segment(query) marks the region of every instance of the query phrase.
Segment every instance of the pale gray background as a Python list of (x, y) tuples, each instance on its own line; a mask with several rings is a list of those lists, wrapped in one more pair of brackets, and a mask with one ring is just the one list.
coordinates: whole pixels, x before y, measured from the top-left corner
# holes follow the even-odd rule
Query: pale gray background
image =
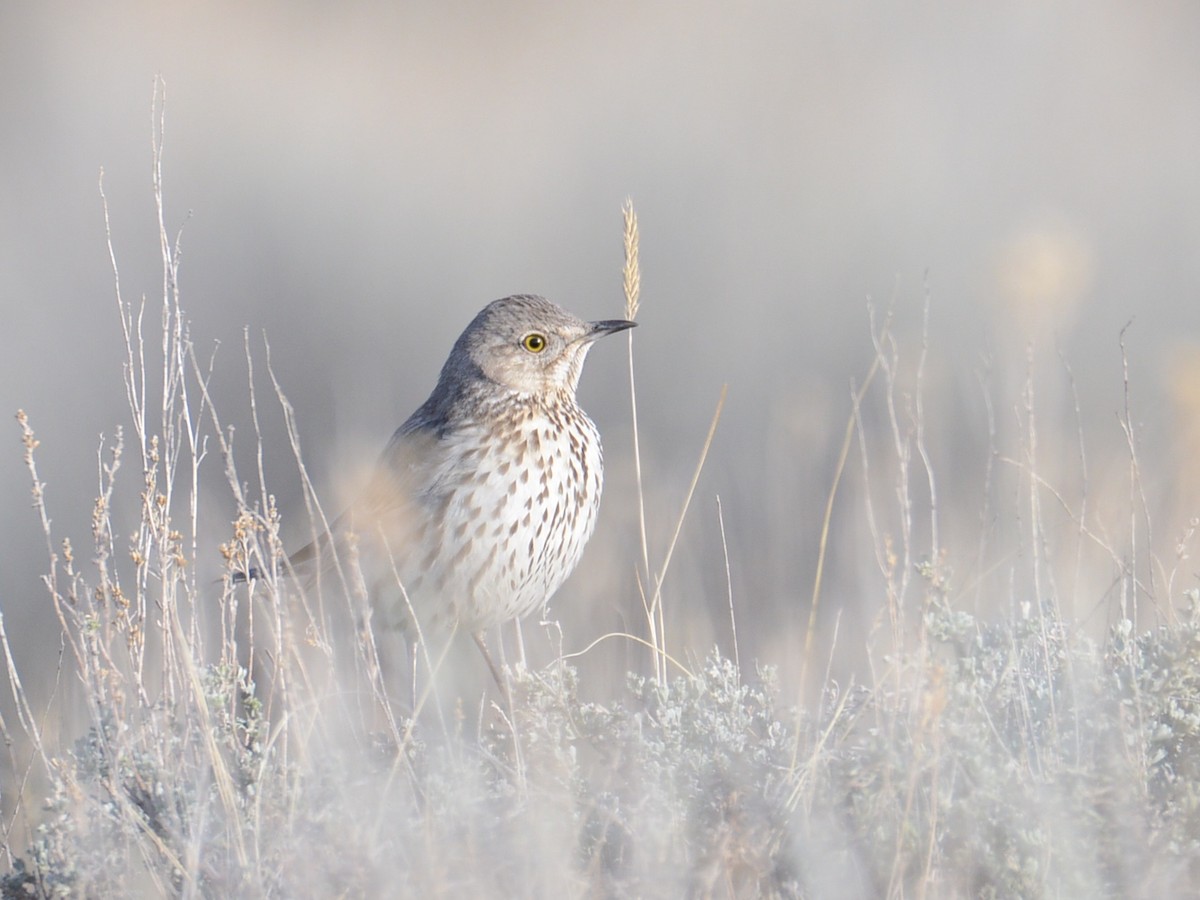
[[(122, 354), (96, 185), (103, 166), (126, 299), (161, 290), (150, 182), (150, 97), (156, 73), (167, 81), (166, 201), (170, 228), (184, 224), (183, 300), (202, 351), (221, 343), (214, 389), (225, 415), (248, 437), (242, 329), (271, 338), (275, 369), (297, 410), (308, 463), (319, 487), (335, 497), (426, 394), (454, 337), (483, 303), (510, 292), (540, 292), (593, 319), (620, 315), (620, 202), (632, 195), (642, 221), (643, 310), (635, 341), (656, 557), (660, 556), (721, 384), (729, 383), (729, 402), (686, 532), (669, 598), (678, 617), (699, 623), (678, 645), (694, 654), (727, 637), (714, 494), (722, 496), (743, 640), (756, 655), (782, 655), (772, 639), (803, 630), (823, 503), (855, 379), (872, 359), (865, 300), (894, 301), (908, 361), (917, 353), (923, 296), (931, 297), (930, 391), (944, 504), (976, 526), (987, 439), (980, 373), (992, 357), (998, 418), (1011, 420), (1030, 336), (1060, 413), (1069, 410), (1056, 352), (1072, 364), (1094, 458), (1121, 460), (1119, 329), (1134, 318), (1127, 339), (1152, 496), (1176, 494), (1189, 465), (1190, 343), (1200, 327), (1200, 10), (1192, 2), (887, 3), (831, 3), (6, 3), (0, 9), (0, 297), (6, 342), (0, 367), (0, 411), (28, 410), (42, 443), (38, 455), (56, 528), (86, 548), (98, 438), (123, 421)], [(597, 618), (568, 645), (639, 616), (633, 574), (625, 339), (596, 348), (581, 394), (606, 436), (611, 488), (592, 555), (558, 599), (558, 613), (586, 603)], [(0, 452), (0, 607), (29, 659), (56, 652), (38, 579), (44, 558), (13, 424)], [(828, 608), (877, 610), (862, 594), (871, 548), (849, 525), (835, 530)], [(273, 412), (267, 459), (284, 512), (300, 510), (293, 466)], [(205, 534), (212, 568), (233, 507), (212, 464)], [(1165, 539), (1192, 511), (1183, 502), (1160, 527)]]

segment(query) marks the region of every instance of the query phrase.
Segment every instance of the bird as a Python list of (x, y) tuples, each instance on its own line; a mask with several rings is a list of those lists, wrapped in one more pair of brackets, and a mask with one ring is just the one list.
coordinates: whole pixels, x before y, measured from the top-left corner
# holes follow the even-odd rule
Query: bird
[(412, 641), (421, 633), (467, 631), (474, 637), (498, 683), (502, 680), (483, 639), (486, 629), (542, 609), (576, 567), (595, 526), (603, 484), (603, 460), (599, 430), (575, 399), (586, 354), (598, 339), (636, 326), (631, 320), (584, 321), (542, 296), (523, 294), (498, 299), (483, 308), (458, 337), (427, 400), (395, 431), (380, 457), (362, 495), (322, 535), (290, 556), (287, 569), (305, 586), (342, 578), (338, 570), (353, 558), (375, 622), (403, 631)]

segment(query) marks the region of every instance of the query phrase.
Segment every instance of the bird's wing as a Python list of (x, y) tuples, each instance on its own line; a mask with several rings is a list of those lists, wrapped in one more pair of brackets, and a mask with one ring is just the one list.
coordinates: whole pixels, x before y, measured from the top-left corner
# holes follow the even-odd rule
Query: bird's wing
[(400, 429), (393, 437), (384, 451), (366, 488), (355, 503), (331, 523), (329, 530), (291, 555), (289, 561), (293, 567), (301, 570), (310, 569), (315, 562), (320, 570), (331, 566), (335, 554), (344, 550), (346, 538), (351, 534), (373, 540), (382, 533), (394, 552), (409, 543), (422, 518), (422, 507), (426, 505), (429, 491), (439, 478), (436, 431), (427, 429)]

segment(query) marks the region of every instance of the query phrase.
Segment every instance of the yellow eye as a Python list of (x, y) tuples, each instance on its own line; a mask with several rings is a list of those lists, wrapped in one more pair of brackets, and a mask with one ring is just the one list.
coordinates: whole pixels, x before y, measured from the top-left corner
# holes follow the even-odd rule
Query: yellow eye
[(537, 332), (526, 335), (521, 342), (522, 346), (528, 351), (535, 354), (540, 353), (547, 347), (547, 338), (543, 335)]

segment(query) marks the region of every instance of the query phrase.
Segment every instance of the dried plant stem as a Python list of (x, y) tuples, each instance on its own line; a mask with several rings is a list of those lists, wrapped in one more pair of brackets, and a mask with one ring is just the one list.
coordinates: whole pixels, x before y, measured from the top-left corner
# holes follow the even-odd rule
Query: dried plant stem
[(723, 385), (695, 468), (662, 563), (654, 580), (654, 591), (648, 609), (649, 619), (657, 621), (657, 638), (658, 658), (656, 662), (656, 672), (660, 684), (666, 686), (666, 646), (665, 623), (662, 601), (662, 587), (681, 533), (688, 509), (692, 500), (718, 425), (727, 395), (728, 385)]
[(733, 591), (732, 577), (723, 511), (719, 494), (716, 501), (725, 575), (733, 651), (735, 667), (740, 674), (741, 669)]
[(823, 581), (830, 529), (835, 501), (858, 423), (857, 411), (879, 368), (879, 357), (876, 356), (861, 386), (853, 395), (852, 411), (845, 426), (843, 440), (825, 508), (819, 541), (817, 562), (810, 604), (810, 612), (805, 633), (803, 654), (801, 664), (800, 688), (802, 696), (807, 684), (808, 665), (812, 654)]
[[(649, 582), (650, 571), (643, 478), (640, 449), (640, 440), (633, 347), (633, 330), (627, 332), (633, 452), (641, 558), (641, 568), (638, 582), (643, 585)], [(637, 216), (631, 199), (627, 199), (622, 207), (624, 260), (622, 281), (625, 304), (625, 317), (630, 320), (635, 320), (640, 304), (639, 236)], [(657, 623), (646, 607), (649, 633), (653, 647), (659, 647)], [(655, 661), (655, 671), (659, 668)], [(643, 592), (643, 605), (646, 605)]]

